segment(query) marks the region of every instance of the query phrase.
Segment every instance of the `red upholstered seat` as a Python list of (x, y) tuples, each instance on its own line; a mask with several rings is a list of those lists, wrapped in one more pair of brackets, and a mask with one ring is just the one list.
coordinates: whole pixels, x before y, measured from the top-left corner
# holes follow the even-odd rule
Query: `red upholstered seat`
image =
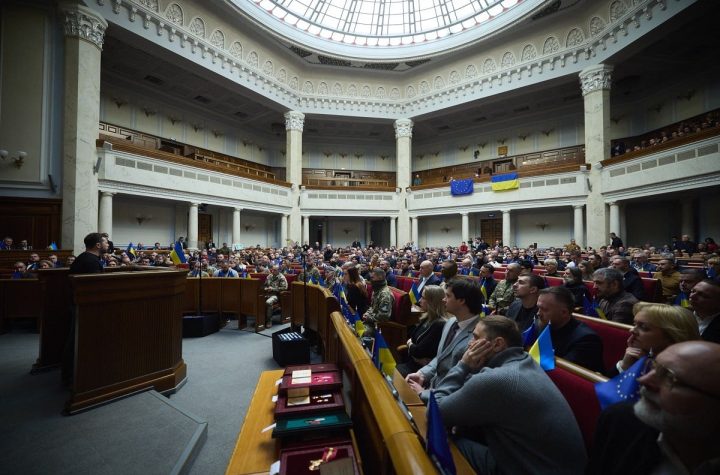
[(563, 286), (564, 284), (564, 279), (559, 277), (556, 277), (549, 276), (545, 277), (546, 282), (549, 287), (558, 286)]
[(595, 298), (597, 290), (595, 287), (593, 282), (589, 281), (584, 281), (584, 284), (588, 290), (589, 295), (593, 298)]
[(412, 286), (413, 282), (415, 282), (419, 279), (405, 276), (396, 276), (397, 288), (406, 292), (409, 292)]
[(630, 335), (631, 326), (615, 322), (611, 322), (597, 318), (575, 314), (575, 317), (592, 328), (598, 334), (602, 341), (603, 345), (603, 363), (606, 371), (614, 368), (616, 364), (624, 355), (627, 345), (627, 341)]
[(251, 278), (255, 279), (259, 279), (262, 283), (263, 285), (269, 274), (261, 273), (252, 273), (250, 274), (249, 274)]
[(532, 272), (537, 275), (543, 276), (544, 275), (547, 273), (546, 269), (542, 268), (533, 268)]
[(499, 270), (495, 270), (493, 273), (493, 277), (498, 281), (503, 280), (505, 279), (506, 271), (506, 270), (501, 271)]
[(297, 274), (284, 274), (288, 284), (289, 285), (297, 279)]
[(588, 449), (592, 446), (594, 434), (598, 418), (601, 411), (599, 403), (597, 399), (594, 387), (595, 382), (575, 374), (557, 365), (555, 369), (546, 373), (555, 384), (566, 399), (571, 408), (576, 419), (584, 440), (585, 444)]
[(663, 303), (664, 301), (662, 294), (662, 287), (661, 283), (659, 279), (645, 278), (641, 278), (642, 283), (645, 295), (645, 300), (651, 302), (656, 302)]

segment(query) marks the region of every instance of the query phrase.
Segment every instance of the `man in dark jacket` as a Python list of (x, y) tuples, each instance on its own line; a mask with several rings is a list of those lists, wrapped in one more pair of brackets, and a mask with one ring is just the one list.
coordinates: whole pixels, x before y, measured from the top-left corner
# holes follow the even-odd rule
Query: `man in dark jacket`
[(641, 279), (637, 271), (631, 267), (628, 258), (624, 257), (619, 257), (615, 256), (612, 261), (612, 267), (622, 273), (623, 277), (623, 287), (625, 291), (630, 293), (635, 296), (639, 300), (645, 300), (645, 294)]

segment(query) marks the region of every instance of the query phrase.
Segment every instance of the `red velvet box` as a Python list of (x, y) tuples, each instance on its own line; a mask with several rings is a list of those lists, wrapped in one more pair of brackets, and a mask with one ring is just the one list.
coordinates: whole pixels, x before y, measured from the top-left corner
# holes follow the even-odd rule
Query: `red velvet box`
[(286, 394), (289, 389), (291, 390), (303, 388), (307, 388), (311, 394), (322, 391), (326, 391), (330, 392), (338, 390), (342, 388), (342, 376), (340, 372), (336, 371), (331, 371), (327, 372), (313, 372), (310, 377), (310, 382), (292, 384), (292, 375), (284, 375), (277, 394), (282, 395)]
[(332, 363), (321, 363), (319, 364), (298, 365), (290, 366), (286, 367), (284, 375), (292, 375), (293, 371), (304, 370), (310, 369), (313, 373), (320, 372), (325, 372), (340, 371), (336, 364)]
[(320, 472), (309, 470), (310, 463), (314, 460), (321, 459), (327, 447), (333, 447), (337, 450), (337, 454), (334, 460), (351, 457), (355, 474), (359, 475), (357, 460), (353, 448), (352, 443), (348, 440), (342, 442), (329, 440), (326, 440), (324, 444), (323, 441), (314, 441), (311, 445), (287, 447), (281, 450), (280, 455), (280, 475), (314, 475)]
[(340, 391), (328, 392), (323, 393), (324, 392), (314, 392), (309, 395), (310, 403), (298, 405), (288, 405), (288, 399), (287, 394), (279, 395), (275, 409), (275, 414), (276, 418), (280, 418), (287, 417), (299, 414), (320, 414), (326, 412), (335, 411), (344, 409), (344, 401)]

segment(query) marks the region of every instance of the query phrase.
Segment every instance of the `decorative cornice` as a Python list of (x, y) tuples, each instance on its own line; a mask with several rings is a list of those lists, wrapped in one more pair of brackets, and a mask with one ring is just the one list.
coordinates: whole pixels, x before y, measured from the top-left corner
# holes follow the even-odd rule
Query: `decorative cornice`
[(303, 113), (296, 111), (289, 111), (284, 114), (286, 130), (295, 130), (303, 133), (304, 120), (305, 116)]
[(595, 91), (610, 90), (611, 86), (611, 74), (613, 70), (613, 66), (609, 65), (601, 64), (589, 67), (582, 70), (579, 75), (582, 92), (583, 96)]
[(106, 20), (96, 12), (86, 7), (75, 4), (62, 3), (59, 7), (64, 16), (64, 27), (66, 36), (72, 38), (79, 38), (87, 41), (93, 44), (101, 51), (104, 41), (104, 37), (108, 24)]
[(409, 119), (399, 119), (394, 122), (395, 134), (396, 139), (403, 138), (403, 137), (412, 138), (413, 121)]

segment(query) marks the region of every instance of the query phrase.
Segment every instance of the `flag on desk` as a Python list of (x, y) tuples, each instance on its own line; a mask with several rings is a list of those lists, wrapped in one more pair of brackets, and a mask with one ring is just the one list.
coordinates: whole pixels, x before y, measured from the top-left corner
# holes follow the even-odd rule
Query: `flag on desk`
[(554, 350), (553, 350), (550, 332), (550, 325), (547, 325), (541, 333), (529, 351), (530, 356), (545, 370), (548, 371), (555, 368)]
[(681, 291), (674, 301), (674, 305), (680, 306), (684, 308), (689, 308), (690, 306), (688, 295), (683, 291)]
[(452, 180), (451, 179), (450, 186), (451, 195), (454, 196), (468, 195), (473, 193), (474, 189), (474, 181), (471, 177), (470, 179)]
[(169, 255), (174, 264), (187, 263), (186, 259), (182, 245), (179, 241), (176, 241)]
[(603, 310), (599, 306), (597, 299), (595, 297), (591, 302), (586, 295), (584, 295), (583, 300), (583, 313), (588, 316), (600, 318), (607, 321), (607, 318)]
[(455, 475), (456, 470), (448, 442), (447, 432), (442, 420), (441, 414), (433, 392), (431, 390), (429, 398), (427, 413), (427, 432), (426, 436), (427, 446), (427, 450), (433, 461), (443, 473)]
[(376, 367), (382, 371), (386, 375), (392, 377), (396, 366), (396, 363), (388, 346), (381, 332), (378, 330), (375, 334), (375, 342), (373, 348), (373, 361)]
[(648, 370), (647, 357), (642, 357), (626, 371), (607, 381), (595, 384), (595, 389), (598, 400), (602, 409), (617, 403), (627, 401), (634, 401), (639, 399), (639, 393), (640, 385), (637, 379), (645, 374)]
[(491, 187), (493, 191), (502, 191), (515, 189), (519, 189), (519, 181), (517, 172), (507, 173), (508, 174), (496, 175), (491, 177)]
[(137, 257), (137, 253), (135, 248), (132, 242), (130, 242), (126, 250), (126, 254), (135, 258)]
[(417, 305), (417, 304), (421, 299), (421, 295), (419, 291), (418, 290), (418, 283), (417, 281), (413, 281), (412, 285), (408, 293), (409, 297), (410, 300), (412, 305)]
[(488, 301), (488, 293), (486, 285), (486, 279), (484, 278), (483, 277), (480, 288), (484, 299), (484, 303)]
[(317, 284), (323, 287), (326, 287), (326, 282), (322, 275), (320, 276), (317, 281)]
[(49, 249), (57, 252), (58, 248), (57, 244), (53, 241), (49, 246)]
[(523, 348), (528, 348), (532, 346), (535, 342), (537, 338), (537, 329), (535, 319), (526, 330), (522, 332)]

